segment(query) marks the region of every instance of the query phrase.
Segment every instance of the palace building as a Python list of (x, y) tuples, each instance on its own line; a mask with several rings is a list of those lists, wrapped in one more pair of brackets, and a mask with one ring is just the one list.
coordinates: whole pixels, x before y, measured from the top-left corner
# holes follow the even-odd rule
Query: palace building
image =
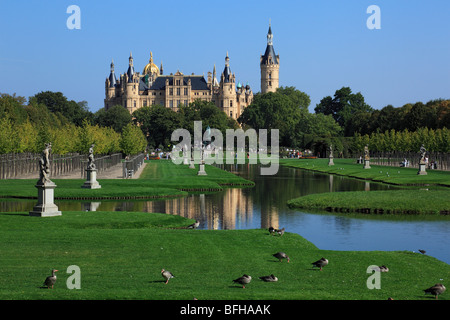
[[(249, 84), (243, 85), (239, 81), (236, 85), (236, 75), (231, 72), (230, 59), (227, 52), (225, 59), (225, 65), (218, 81), (215, 64), (212, 72), (208, 72), (206, 81), (203, 75), (186, 75), (179, 71), (174, 74), (164, 75), (162, 62), (159, 68), (154, 64), (152, 52), (148, 63), (143, 69), (142, 73), (135, 71), (133, 58), (130, 52), (128, 69), (126, 73), (121, 74), (119, 78), (116, 78), (113, 61), (110, 66), (110, 73), (105, 82), (105, 95), (104, 106), (106, 110), (114, 105), (122, 105), (131, 113), (143, 106), (162, 105), (177, 112), (180, 105), (187, 105), (196, 100), (211, 101), (219, 108), (229, 116), (236, 119), (240, 116), (244, 109), (253, 102), (253, 92)], [(261, 93), (274, 92), (279, 84), (279, 56), (275, 54), (272, 41), (273, 37), (270, 25), (267, 37), (267, 45), (265, 54), (260, 57), (261, 75)]]

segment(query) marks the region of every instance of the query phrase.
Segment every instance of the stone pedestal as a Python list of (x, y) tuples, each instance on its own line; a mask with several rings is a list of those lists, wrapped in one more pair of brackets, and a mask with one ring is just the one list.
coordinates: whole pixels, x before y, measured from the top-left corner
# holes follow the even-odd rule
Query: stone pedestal
[(33, 211), (30, 211), (29, 214), (31, 216), (48, 217), (53, 216), (59, 216), (63, 214), (59, 211), (57, 206), (54, 203), (54, 190), (57, 186), (51, 181), (43, 184), (39, 183), (35, 186), (38, 190), (38, 202), (36, 206), (34, 206)]
[(189, 159), (186, 157), (184, 157), (183, 162), (184, 165), (188, 165), (189, 163)]
[(192, 159), (190, 160), (190, 164), (189, 168), (191, 169), (195, 169), (195, 167), (194, 160)]
[(363, 169), (368, 169), (372, 168), (370, 166), (370, 160), (366, 159), (364, 159), (364, 164)]
[(330, 166), (334, 165), (333, 157), (330, 157), (329, 159), (328, 166)]
[(426, 168), (426, 164), (424, 163), (419, 163), (419, 170), (417, 174), (420, 175), (427, 175)]
[(199, 165), (199, 168), (198, 175), (207, 175), (206, 171), (205, 170), (205, 164), (203, 163)]
[(96, 179), (97, 171), (97, 169), (86, 169), (87, 176), (87, 180), (86, 180), (81, 188), (93, 189), (97, 189), (101, 188), (101, 186)]

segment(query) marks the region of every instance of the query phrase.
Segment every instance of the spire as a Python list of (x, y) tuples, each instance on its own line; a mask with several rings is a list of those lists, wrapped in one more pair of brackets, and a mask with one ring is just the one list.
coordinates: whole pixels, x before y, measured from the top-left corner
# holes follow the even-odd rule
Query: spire
[(135, 72), (134, 71), (133, 63), (133, 59), (131, 51), (130, 50), (129, 64), (128, 71), (127, 69), (128, 83), (134, 82), (133, 81), (133, 77)]
[(227, 53), (225, 60), (225, 67), (223, 72), (222, 75), (225, 83), (230, 82), (231, 75), (231, 71), (229, 65), (229, 61), (228, 50)]
[(114, 66), (113, 59), (110, 65), (110, 69), (109, 82), (109, 86), (110, 88), (115, 87), (116, 83), (116, 77), (114, 71)]
[(229, 66), (229, 57), (228, 52), (227, 50), (225, 61), (225, 65), (228, 66)]
[(273, 36), (271, 28), (271, 23), (269, 20), (269, 28), (267, 36), (267, 45), (273, 45)]
[(163, 75), (163, 63), (161, 60), (160, 71), (160, 75)]
[(278, 64), (278, 58), (275, 52), (273, 45), (273, 36), (271, 28), (271, 23), (269, 23), (269, 28), (267, 36), (267, 45), (265, 53), (261, 58), (261, 64)]
[(133, 67), (133, 60), (132, 53), (130, 50), (129, 64), (129, 65)]

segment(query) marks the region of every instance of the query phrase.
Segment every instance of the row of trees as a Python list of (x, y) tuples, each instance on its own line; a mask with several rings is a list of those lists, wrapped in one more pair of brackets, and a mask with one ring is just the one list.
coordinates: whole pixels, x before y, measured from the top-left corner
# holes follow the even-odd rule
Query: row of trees
[(351, 146), (353, 150), (363, 150), (364, 146), (368, 145), (370, 151), (381, 152), (390, 152), (394, 151), (409, 152), (418, 152), (422, 144), (426, 147), (427, 151), (432, 152), (450, 153), (450, 129), (444, 128), (435, 130), (426, 128), (421, 128), (412, 132), (406, 129), (402, 131), (397, 131), (392, 129), (383, 133), (379, 132), (363, 135), (356, 133), (352, 141), (352, 145)]
[(361, 93), (353, 93), (349, 87), (343, 87), (335, 92), (334, 97), (328, 96), (323, 98), (315, 108), (315, 112), (330, 115), (336, 120), (343, 129), (343, 135), (349, 137), (357, 133), (364, 135), (376, 132), (383, 132), (391, 130), (401, 131), (405, 130), (414, 131), (424, 127), (435, 130), (450, 126), (450, 100), (439, 99), (426, 102), (409, 103), (397, 108), (391, 105), (388, 105), (379, 110), (374, 109), (364, 102), (364, 98)]
[[(430, 149), (443, 150), (448, 149), (448, 130), (450, 119), (450, 100), (434, 100), (424, 103), (408, 104), (398, 108), (388, 106), (376, 111), (366, 103), (361, 93), (353, 93), (348, 86), (335, 91), (334, 97), (326, 96), (316, 106), (313, 113), (309, 113), (310, 98), (307, 94), (292, 87), (280, 87), (277, 91), (264, 94), (256, 93), (253, 102), (236, 121), (229, 117), (212, 103), (198, 100), (186, 106), (179, 106), (179, 112), (157, 105), (140, 108), (130, 115), (126, 108), (119, 105), (93, 113), (88, 110), (86, 102), (69, 101), (61, 92), (41, 92), (30, 98), (27, 105), (26, 98), (0, 94), (0, 153), (11, 152), (35, 151), (41, 148), (42, 141), (52, 139), (54, 151), (63, 154), (69, 152), (84, 152), (89, 145), (87, 136), (94, 137), (97, 153), (107, 153), (121, 151), (129, 155), (130, 151), (126, 149), (136, 144), (143, 150), (142, 144), (155, 148), (170, 150), (172, 145), (171, 134), (175, 129), (184, 128), (193, 132), (194, 121), (202, 120), (204, 131), (207, 126), (221, 130), (225, 136), (225, 129), (249, 128), (260, 129), (279, 129), (280, 146), (313, 150), (317, 154), (323, 155), (331, 143), (339, 153), (345, 156), (362, 149), (360, 141), (370, 141), (371, 150), (386, 150), (386, 148), (398, 148), (395, 150), (417, 149), (417, 138)], [(124, 133), (133, 137), (123, 138)]]
[[(131, 120), (118, 132), (111, 127), (90, 123), (95, 119), (93, 115), (81, 119), (80, 112), (86, 109), (84, 104), (79, 104), (68, 100), (60, 93), (44, 92), (30, 98), (30, 104), (25, 104), (25, 98), (4, 94), (0, 94), (0, 154), (11, 153), (22, 153), (26, 152), (37, 153), (41, 152), (46, 142), (52, 142), (52, 152), (56, 154), (79, 153), (87, 153), (91, 143), (95, 144), (95, 154), (107, 154), (121, 152), (127, 155), (145, 151), (147, 144), (146, 140), (141, 130), (132, 124)], [(71, 106), (71, 111), (65, 109)], [(45, 103), (50, 104), (50, 109)]]

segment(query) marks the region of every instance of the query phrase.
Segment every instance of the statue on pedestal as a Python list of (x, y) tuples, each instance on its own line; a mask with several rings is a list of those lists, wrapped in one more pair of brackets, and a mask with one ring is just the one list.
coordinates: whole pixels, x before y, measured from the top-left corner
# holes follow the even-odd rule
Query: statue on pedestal
[(61, 211), (59, 211), (57, 206), (54, 203), (54, 190), (57, 186), (49, 179), (50, 171), (50, 167), (49, 156), (51, 148), (51, 143), (46, 143), (40, 159), (39, 158), (40, 177), (35, 186), (38, 190), (38, 202), (29, 213), (30, 216), (48, 217), (53, 216), (57, 216), (61, 215)]

